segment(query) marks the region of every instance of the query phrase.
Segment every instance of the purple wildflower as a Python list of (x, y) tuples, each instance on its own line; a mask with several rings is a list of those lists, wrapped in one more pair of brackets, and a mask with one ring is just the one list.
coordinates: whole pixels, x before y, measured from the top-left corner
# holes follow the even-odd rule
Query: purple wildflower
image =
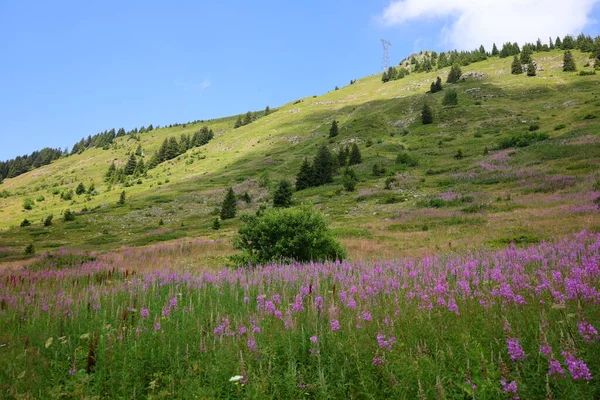
[(518, 388), (517, 383), (516, 381), (506, 382), (505, 380), (501, 380), (501, 382), (502, 388), (504, 392), (509, 394), (513, 394), (513, 399), (519, 399), (519, 397), (517, 394)]
[(563, 376), (565, 373), (563, 368), (558, 360), (553, 360), (549, 361), (549, 371), (548, 371), (550, 375), (558, 375)]
[(365, 321), (372, 321), (372, 316), (370, 312), (366, 311), (362, 313), (362, 319)]
[(318, 344), (318, 337), (316, 336), (311, 336), (310, 339), (311, 342), (316, 344), (317, 342)]
[(539, 350), (540, 348), (540, 353), (544, 354), (546, 356), (550, 356), (550, 355), (552, 352), (552, 347), (549, 345), (540, 345)]
[(384, 362), (383, 358), (379, 357), (374, 357), (372, 361), (372, 365), (378, 368), (379, 368), (383, 367), (384, 363)]
[(251, 338), (250, 337), (247, 341), (247, 345), (250, 351), (254, 352), (257, 350), (256, 341), (255, 339)]
[(596, 329), (590, 323), (586, 321), (578, 322), (578, 331), (580, 335), (583, 339), (585, 343), (591, 344), (598, 340), (598, 333)]
[(576, 359), (574, 355), (568, 352), (562, 352), (563, 357), (565, 357), (565, 363), (571, 375), (574, 380), (592, 380), (593, 378), (588, 368), (583, 359)]
[(141, 311), (141, 316), (144, 318), (148, 318), (150, 314), (148, 308), (142, 308)]
[(525, 359), (525, 353), (522, 347), (517, 338), (508, 338), (506, 341), (507, 345), (507, 349), (509, 354), (512, 361), (522, 360)]
[(336, 319), (332, 319), (330, 324), (331, 330), (331, 331), (335, 331), (340, 330), (340, 324), (338, 320)]

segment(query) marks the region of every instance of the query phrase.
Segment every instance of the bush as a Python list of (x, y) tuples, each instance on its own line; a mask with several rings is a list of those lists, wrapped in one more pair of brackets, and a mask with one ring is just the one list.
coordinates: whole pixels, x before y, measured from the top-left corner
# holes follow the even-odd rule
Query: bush
[(315, 261), (340, 260), (346, 257), (346, 251), (335, 239), (328, 227), (324, 217), (309, 207), (303, 207), (294, 209), (273, 209), (267, 210), (259, 216), (245, 215), (241, 217), (243, 223), (234, 242), (235, 248), (243, 251), (240, 255), (232, 257), (232, 261), (237, 265), (254, 264), (262, 264), (273, 262), (297, 261), (302, 262)]
[(52, 224), (53, 215), (50, 215), (45, 218), (47, 219), (45, 219), (43, 224), (47, 227), (47, 226), (51, 226)]
[(356, 185), (358, 182), (358, 178), (354, 170), (348, 167), (347, 166), (343, 173), (342, 180), (342, 186), (343, 184), (345, 190), (349, 192), (351, 192), (355, 190)]
[(32, 199), (28, 198), (26, 198), (23, 202), (23, 209), (26, 210), (32, 210), (34, 206), (34, 203)]
[(410, 166), (408, 167), (413, 167), (418, 165), (418, 161), (416, 158), (405, 152), (403, 152), (398, 154), (396, 161), (396, 163), (403, 165)]
[(446, 91), (444, 97), (441, 103), (445, 106), (453, 106), (458, 104), (458, 99), (456, 90), (452, 89)]
[(64, 221), (68, 222), (69, 221), (74, 221), (75, 219), (75, 213), (68, 209), (64, 212), (63, 217)]
[(45, 201), (45, 197), (42, 195), (41, 195), (37, 197), (36, 200), (37, 202), (41, 202)]
[(212, 225), (212, 229), (215, 230), (219, 230), (220, 228), (220, 221), (218, 217), (216, 218), (215, 218)]
[(566, 125), (564, 124), (560, 124), (556, 126), (555, 126), (554, 130), (556, 131), (566, 128)]
[(63, 191), (61, 194), (61, 199), (67, 201), (69, 201), (73, 199), (73, 190), (69, 189), (70, 190)]
[(20, 227), (26, 227), (31, 225), (30, 221), (26, 219), (25, 219), (20, 223)]
[(531, 132), (539, 130), (539, 124), (533, 124), (529, 126), (529, 131)]
[(526, 133), (519, 135), (515, 135), (502, 139), (499, 144), (499, 149), (505, 149), (513, 147), (525, 147), (536, 142), (542, 141), (548, 139), (548, 134), (544, 133)]
[(35, 253), (35, 248), (33, 244), (30, 244), (25, 247), (24, 252), (25, 255), (34, 255)]
[(583, 71), (583, 70), (579, 72), (579, 75), (582, 76), (587, 76), (596, 75), (596, 74), (595, 70), (587, 71)]

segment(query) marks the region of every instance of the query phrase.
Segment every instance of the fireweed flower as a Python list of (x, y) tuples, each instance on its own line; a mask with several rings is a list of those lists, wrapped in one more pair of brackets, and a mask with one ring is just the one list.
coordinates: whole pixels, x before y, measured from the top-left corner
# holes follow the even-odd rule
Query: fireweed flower
[(550, 355), (552, 352), (552, 347), (549, 345), (540, 345), (540, 353), (544, 354), (546, 356), (550, 356)]
[(377, 335), (377, 340), (379, 347), (385, 350), (389, 351), (393, 348), (392, 347), (396, 342), (396, 338), (390, 336), (389, 339), (386, 335), (380, 334)]
[(148, 308), (142, 308), (141, 312), (141, 316), (145, 318), (149, 317), (150, 314)]
[(316, 336), (311, 336), (310, 339), (311, 342), (316, 344), (317, 342), (318, 344), (318, 337)]
[(580, 335), (583, 339), (585, 343), (591, 344), (598, 340), (598, 332), (589, 322), (585, 321), (578, 322), (578, 331)]
[(517, 394), (518, 389), (517, 382), (515, 381), (507, 382), (504, 380), (500, 380), (501, 383), (503, 391), (508, 394), (513, 394), (513, 399), (519, 399), (519, 397)]
[(372, 361), (372, 365), (378, 368), (379, 368), (383, 367), (384, 363), (384, 362), (383, 358), (379, 357), (374, 357)]
[(525, 353), (518, 339), (514, 338), (508, 338), (507, 340), (506, 338), (507, 348), (508, 352), (512, 361), (516, 361), (525, 359)]
[(340, 324), (338, 320), (336, 319), (332, 319), (330, 325), (331, 331), (335, 331), (340, 330)]
[(583, 359), (576, 359), (574, 355), (568, 352), (562, 352), (563, 357), (565, 357), (565, 363), (571, 375), (574, 380), (592, 380), (593, 378), (588, 368)]
[(250, 351), (254, 352), (257, 350), (256, 341), (255, 339), (251, 338), (250, 337), (247, 341), (247, 345)]
[(565, 372), (560, 363), (558, 360), (550, 360), (549, 363), (548, 373), (551, 375), (557, 375), (564, 376)]

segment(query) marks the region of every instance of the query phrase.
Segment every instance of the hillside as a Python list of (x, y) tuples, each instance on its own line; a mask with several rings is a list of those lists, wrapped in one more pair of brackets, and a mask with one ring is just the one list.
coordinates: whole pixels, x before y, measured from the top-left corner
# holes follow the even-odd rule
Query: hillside
[[(450, 68), (428, 73), (413, 73), (400, 80), (382, 83), (379, 75), (358, 79), (355, 83), (321, 96), (308, 97), (279, 107), (275, 112), (237, 129), (233, 128), (237, 115), (198, 124), (155, 130), (138, 136), (118, 138), (108, 150), (90, 149), (5, 181), (0, 186), (0, 260), (20, 259), (25, 246), (33, 242), (38, 252), (57, 248), (104, 249), (146, 244), (186, 237), (229, 238), (238, 226), (238, 219), (223, 222), (220, 232), (211, 229), (215, 208), (220, 206), (226, 188), (232, 186), (237, 194), (248, 192), (252, 203), (238, 202), (240, 213), (252, 213), (271, 196), (263, 181), (294, 178), (304, 157), (312, 157), (323, 142), (336, 151), (342, 145), (358, 142), (364, 161), (356, 167), (360, 180), (356, 192), (344, 192), (337, 175), (333, 184), (293, 193), (295, 203), (313, 202), (332, 222), (335, 233), (348, 248), (351, 259), (391, 258), (407, 254), (423, 254), (434, 248), (469, 248), (504, 245), (511, 242), (531, 243), (588, 229), (600, 230), (599, 210), (593, 203), (600, 162), (600, 80), (598, 75), (585, 76), (562, 72), (562, 50), (532, 55), (540, 69), (536, 77), (510, 74), (511, 58), (492, 58), (462, 68), (463, 72), (484, 75), (444, 87), (457, 89), (459, 102), (454, 108), (441, 106), (444, 91), (427, 95), (431, 83), (439, 74), (444, 80)], [(131, 187), (113, 186), (109, 189), (103, 178), (112, 162), (121, 167), (140, 144), (147, 162), (166, 138), (197, 132), (204, 124), (215, 132), (214, 140), (160, 165)], [(500, 140), (531, 131), (549, 134), (549, 138), (525, 147), (499, 150)], [(62, 200), (59, 192), (82, 182), (87, 186), (93, 182), (99, 194)], [(434, 124), (422, 125), (419, 112), (425, 100), (434, 108)], [(414, 167), (396, 163), (396, 157), (403, 151), (419, 161)], [(340, 134), (332, 140), (327, 137), (332, 120), (339, 120)], [(585, 70), (588, 55), (573, 51), (579, 70)], [(78, 213), (75, 222), (63, 222), (60, 217), (67, 208)], [(124, 189), (128, 199), (124, 207), (115, 204)], [(383, 165), (385, 173), (373, 177), (374, 164)], [(33, 210), (23, 210), (24, 199), (35, 200)], [(54, 223), (46, 228), (41, 222), (53, 213)], [(391, 190), (383, 187), (388, 176), (395, 176)], [(33, 223), (28, 227), (18, 227), (25, 218)], [(455, 158), (460, 148), (463, 158)]]

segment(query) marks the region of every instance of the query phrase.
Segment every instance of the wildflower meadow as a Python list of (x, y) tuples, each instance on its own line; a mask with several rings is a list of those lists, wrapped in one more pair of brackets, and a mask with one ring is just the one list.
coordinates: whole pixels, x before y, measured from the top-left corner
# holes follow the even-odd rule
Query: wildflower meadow
[(513, 245), (501, 250), (485, 250), (380, 262), (349, 262), (278, 265), (190, 272), (136, 272), (105, 259), (66, 253), (54, 260), (68, 259), (74, 262), (39, 262), (27, 267), (0, 270), (0, 393), (3, 398), (357, 398), (432, 399), (590, 399), (600, 397), (600, 314), (598, 310), (600, 274), (600, 234), (585, 232), (519, 249)]

